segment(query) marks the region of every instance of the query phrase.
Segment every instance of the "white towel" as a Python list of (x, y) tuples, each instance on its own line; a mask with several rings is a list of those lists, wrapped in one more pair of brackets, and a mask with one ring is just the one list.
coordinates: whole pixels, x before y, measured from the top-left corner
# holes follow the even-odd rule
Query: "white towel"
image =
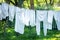
[(32, 27), (35, 26), (35, 11), (34, 10), (30, 10), (30, 24)]
[(0, 7), (0, 20), (2, 20), (2, 15), (1, 4)]
[(9, 5), (9, 20), (12, 21), (13, 21), (15, 13), (15, 6), (13, 6)]
[(3, 16), (3, 20), (4, 19), (8, 16), (8, 6), (10, 6), (6, 3), (2, 3), (2, 10), (3, 14), (2, 12)]
[(24, 32), (24, 22), (23, 24), (24, 13), (20, 8), (16, 7), (16, 16), (15, 20), (16, 18), (15, 25), (15, 31), (21, 34), (25, 33)]
[[(46, 36), (47, 33), (47, 11), (38, 10), (36, 11), (37, 15), (36, 15), (36, 21), (43, 21), (43, 30), (44, 30), (44, 34)], [(40, 23), (38, 22), (38, 24), (37, 24), (37, 22), (36, 22), (36, 30), (38, 29), (40, 31), (39, 27), (40, 28), (40, 26), (37, 25), (40, 25)], [(38, 32), (38, 31), (37, 31)], [(40, 32), (39, 33), (40, 33)]]

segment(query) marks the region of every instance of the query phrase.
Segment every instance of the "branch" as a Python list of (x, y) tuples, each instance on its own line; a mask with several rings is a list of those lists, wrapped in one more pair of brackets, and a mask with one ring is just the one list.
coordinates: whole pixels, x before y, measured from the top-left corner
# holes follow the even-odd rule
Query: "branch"
[(14, 6), (15, 4), (15, 3), (11, 1), (10, 1)]

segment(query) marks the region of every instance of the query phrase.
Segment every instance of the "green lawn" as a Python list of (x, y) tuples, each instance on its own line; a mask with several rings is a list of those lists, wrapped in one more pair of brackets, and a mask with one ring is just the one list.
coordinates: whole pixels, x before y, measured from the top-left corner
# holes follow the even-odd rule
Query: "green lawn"
[[(44, 36), (42, 28), (41, 28), (41, 33), (40, 33), (40, 36), (37, 36), (35, 29), (36, 30), (35, 27), (27, 27), (26, 25), (24, 34), (22, 35), (18, 33), (17, 33), (14, 31), (14, 28), (13, 25), (11, 26), (11, 23), (9, 27), (6, 27), (6, 29), (5, 32), (4, 32), (4, 23), (3, 22), (2, 23), (0, 22), (0, 40), (60, 40), (60, 31), (57, 30), (48, 30), (47, 36)], [(6, 33), (4, 34), (4, 33)], [(12, 24), (13, 24), (13, 23)]]

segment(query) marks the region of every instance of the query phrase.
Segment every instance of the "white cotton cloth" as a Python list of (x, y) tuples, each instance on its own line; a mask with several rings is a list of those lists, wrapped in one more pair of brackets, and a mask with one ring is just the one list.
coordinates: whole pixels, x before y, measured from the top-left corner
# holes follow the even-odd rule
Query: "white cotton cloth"
[(40, 21), (38, 20), (36, 20), (36, 29), (37, 35), (40, 35)]
[(52, 30), (52, 25), (53, 17), (55, 12), (51, 10), (49, 10), (48, 13), (48, 29)]
[(36, 25), (35, 22), (35, 10), (30, 10), (29, 14), (30, 12), (30, 24), (32, 27)]
[(55, 21), (56, 21), (58, 30), (59, 30), (59, 26), (57, 25), (59, 25), (59, 21), (57, 20), (60, 20), (59, 18), (60, 14), (59, 16), (60, 12), (60, 11), (56, 11), (50, 10), (48, 12), (48, 29), (52, 29), (52, 25), (53, 17), (54, 15)]
[(13, 6), (9, 5), (9, 20), (12, 21), (13, 21), (15, 13), (15, 6)]
[(24, 34), (24, 25), (23, 21), (24, 17), (24, 10), (23, 12), (20, 8), (16, 7), (16, 16), (15, 20), (16, 18), (15, 23), (15, 31), (21, 34)]
[(56, 11), (55, 16), (57, 17), (55, 17), (57, 25), (58, 30), (60, 30), (60, 11)]
[(30, 16), (30, 10), (26, 9), (24, 16), (24, 24), (27, 26), (29, 26)]
[[(42, 21), (43, 21), (43, 25), (44, 35), (45, 37), (47, 33), (47, 11), (41, 10), (37, 10), (36, 13), (37, 14), (36, 17), (36, 27), (37, 35), (41, 34), (40, 33), (40, 23)], [(39, 31), (38, 32), (38, 30), (39, 30)], [(40, 22), (39, 22), (39, 21), (40, 21)]]
[(0, 7), (0, 20), (2, 20), (2, 15), (1, 4)]
[(2, 10), (3, 14), (2, 12), (3, 16), (3, 20), (4, 19), (8, 16), (8, 6), (10, 6), (6, 3), (2, 3)]

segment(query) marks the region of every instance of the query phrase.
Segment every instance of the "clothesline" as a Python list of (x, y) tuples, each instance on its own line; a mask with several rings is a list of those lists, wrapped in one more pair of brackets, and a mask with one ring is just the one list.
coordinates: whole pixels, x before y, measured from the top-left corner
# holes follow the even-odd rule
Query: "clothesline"
[(36, 29), (37, 35), (40, 35), (40, 22), (43, 21), (43, 28), (44, 36), (48, 35), (47, 34), (47, 29), (53, 30), (52, 29), (52, 27), (53, 15), (56, 21), (58, 30), (60, 30), (60, 16), (59, 18), (60, 14), (60, 11), (48, 10), (34, 10), (21, 8), (14, 6), (9, 5), (6, 3), (2, 3), (2, 5), (0, 5), (0, 20), (5, 19), (6, 19), (7, 16), (9, 16), (9, 17), (8, 21), (9, 19), (12, 23), (15, 15), (15, 31), (21, 34), (25, 34), (24, 33), (25, 24), (27, 26), (31, 25), (31, 27), (36, 26)]

